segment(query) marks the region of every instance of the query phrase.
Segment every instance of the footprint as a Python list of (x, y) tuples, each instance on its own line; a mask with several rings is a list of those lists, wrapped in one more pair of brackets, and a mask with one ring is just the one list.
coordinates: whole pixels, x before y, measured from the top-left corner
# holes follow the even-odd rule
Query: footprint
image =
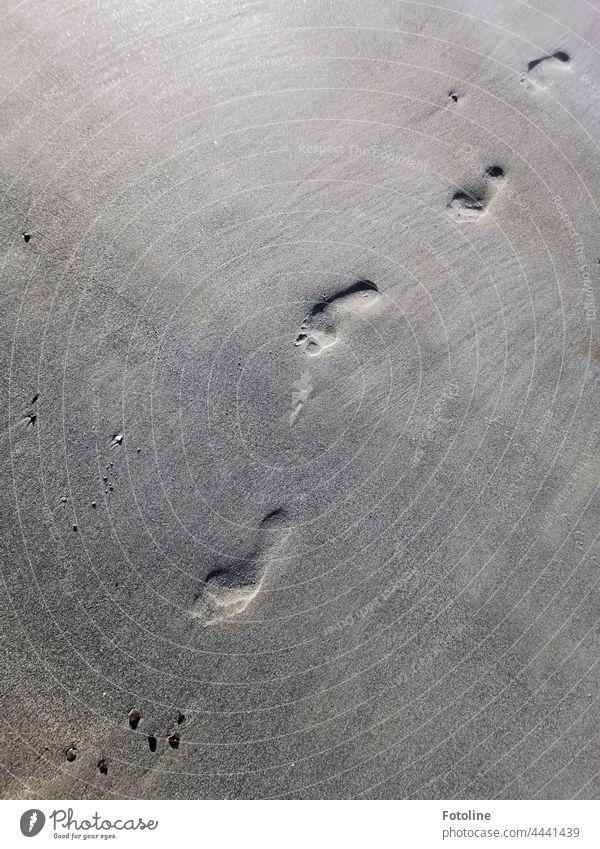
[(263, 542), (258, 544), (248, 557), (210, 571), (205, 578), (203, 591), (198, 597), (196, 606), (191, 611), (193, 617), (203, 619), (207, 626), (236, 616), (244, 612), (260, 591), (275, 555), (287, 536), (285, 531), (277, 542), (273, 542), (272, 531), (280, 527), (284, 532), (285, 514), (280, 510), (276, 510), (264, 517), (260, 524), (260, 529), (271, 533), (265, 535)]
[(548, 54), (529, 62), (526, 70), (520, 80), (521, 84), (526, 85), (528, 89), (544, 89), (545, 87), (539, 80), (531, 77), (532, 71), (542, 64), (550, 66), (557, 66), (561, 64), (568, 66), (570, 62), (570, 55), (564, 51), (558, 51), (552, 54)]
[(481, 180), (468, 189), (455, 192), (447, 206), (448, 213), (452, 219), (458, 223), (477, 221), (487, 210), (500, 185), (500, 181), (504, 178), (504, 169), (496, 164), (487, 168), (485, 172), (485, 178)]
[(312, 357), (320, 355), (338, 341), (337, 328), (341, 316), (344, 310), (355, 312), (371, 307), (379, 298), (379, 292), (375, 284), (368, 280), (361, 280), (338, 292), (329, 298), (314, 305), (304, 321), (294, 343), (298, 347), (302, 347), (306, 354)]

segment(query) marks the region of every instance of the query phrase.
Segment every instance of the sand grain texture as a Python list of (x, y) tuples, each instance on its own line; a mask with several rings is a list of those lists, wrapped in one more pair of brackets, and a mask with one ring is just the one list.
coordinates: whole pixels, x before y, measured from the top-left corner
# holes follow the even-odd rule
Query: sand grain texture
[(4, 798), (413, 798), (598, 798), (600, 708), (599, 555), (600, 251), (600, 15), (593, 3), (452, 0), (435, 6), (406, 2), (178, 2), (78, 4), (49, 0), (4, 6), (0, 31), (1, 168), (0, 235), (1, 452), (0, 793)]

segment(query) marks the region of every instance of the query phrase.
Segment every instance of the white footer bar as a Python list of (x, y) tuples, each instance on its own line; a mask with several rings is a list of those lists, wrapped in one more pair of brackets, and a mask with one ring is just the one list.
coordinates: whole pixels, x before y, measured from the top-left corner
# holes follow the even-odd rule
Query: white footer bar
[(191, 801), (27, 801), (0, 801), (0, 843), (1, 847), (63, 845), (70, 844), (124, 847), (223, 847), (273, 849), (337, 847), (392, 848), (471, 846), (500, 847), (568, 847), (583, 849), (600, 848), (600, 803), (593, 801)]

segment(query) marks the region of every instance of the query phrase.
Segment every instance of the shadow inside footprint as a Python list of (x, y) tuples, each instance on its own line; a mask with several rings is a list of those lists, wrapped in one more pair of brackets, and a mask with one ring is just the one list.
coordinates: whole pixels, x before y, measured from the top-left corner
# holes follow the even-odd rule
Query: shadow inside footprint
[(318, 356), (338, 342), (337, 327), (341, 312), (345, 309), (352, 312), (358, 312), (373, 305), (380, 296), (377, 286), (369, 280), (361, 280), (341, 290), (325, 300), (317, 302), (306, 317), (294, 342), (297, 347), (302, 347), (308, 356)]
[(484, 194), (472, 194), (462, 191), (456, 191), (447, 207), (448, 211), (455, 220), (460, 221), (468, 221), (477, 220), (486, 209), (487, 203)]
[(556, 60), (563, 63), (568, 63), (570, 59), (569, 55), (563, 51), (558, 51), (552, 54), (548, 54), (537, 59), (529, 62), (527, 68), (527, 72), (529, 73), (537, 66), (543, 62), (547, 62), (549, 60)]
[(260, 563), (251, 559), (246, 561), (238, 561), (226, 569), (216, 569), (208, 574), (205, 581), (205, 591), (209, 594), (217, 609), (221, 610), (225, 616), (233, 616), (243, 612), (260, 590), (264, 573)]
[(553, 53), (545, 55), (534, 60), (529, 61), (526, 70), (521, 77), (520, 82), (530, 90), (544, 90), (543, 77), (543, 72), (540, 77), (538, 72), (532, 76), (532, 72), (537, 68), (542, 65), (550, 67), (558, 67), (562, 64), (566, 69), (570, 64), (571, 58), (569, 54), (561, 50)]

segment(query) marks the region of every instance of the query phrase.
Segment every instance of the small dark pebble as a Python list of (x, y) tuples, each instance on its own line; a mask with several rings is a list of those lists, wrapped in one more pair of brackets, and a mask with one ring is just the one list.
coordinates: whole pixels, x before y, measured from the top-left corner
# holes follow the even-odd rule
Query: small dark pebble
[(76, 751), (75, 747), (71, 747), (67, 750), (66, 755), (66, 761), (71, 762), (75, 761), (76, 757)]
[(149, 748), (151, 752), (155, 752), (157, 748), (157, 739), (155, 736), (151, 735), (149, 736), (148, 737), (148, 742)]
[(166, 739), (172, 749), (178, 749), (180, 744), (180, 735), (176, 732), (171, 732)]
[(108, 771), (108, 766), (107, 762), (103, 759), (102, 759), (98, 762), (97, 767), (99, 771), (102, 775), (107, 775)]
[(131, 728), (135, 730), (137, 727), (141, 717), (141, 714), (139, 710), (135, 708), (131, 708), (128, 713), (128, 721)]

